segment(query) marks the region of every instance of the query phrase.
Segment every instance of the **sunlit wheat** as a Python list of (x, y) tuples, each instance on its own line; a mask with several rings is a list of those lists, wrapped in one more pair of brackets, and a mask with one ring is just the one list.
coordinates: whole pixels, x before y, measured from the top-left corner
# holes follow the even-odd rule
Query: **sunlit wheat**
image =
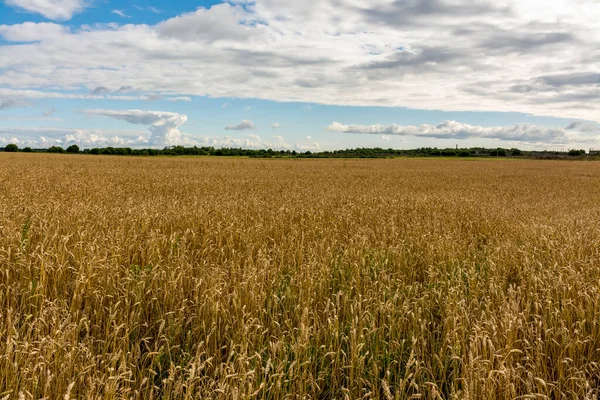
[(271, 160), (192, 158), (131, 158), (5, 153), (0, 158), (0, 398), (19, 399), (194, 399), (198, 398), (443, 399), (568, 398), (596, 398), (600, 375), (600, 163), (590, 162), (400, 159), (378, 160)]

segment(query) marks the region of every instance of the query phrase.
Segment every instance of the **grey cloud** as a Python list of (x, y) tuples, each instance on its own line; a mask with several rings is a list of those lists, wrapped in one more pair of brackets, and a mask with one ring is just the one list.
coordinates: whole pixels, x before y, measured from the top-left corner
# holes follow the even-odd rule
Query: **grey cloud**
[(600, 85), (600, 73), (573, 73), (571, 74), (562, 74), (546, 76), (540, 77), (539, 79), (548, 85), (555, 87), (559, 87), (571, 85)]
[(100, 95), (105, 93), (109, 93), (110, 91), (107, 87), (103, 86), (98, 86), (100, 87), (97, 87), (90, 92), (91, 95)]
[(396, 0), (390, 4), (382, 7), (361, 10), (371, 22), (382, 23), (398, 27), (405, 26), (411, 26), (424, 23), (431, 23), (432, 19), (441, 18), (476, 17), (481, 18), (482, 15), (504, 15), (509, 14), (510, 10), (505, 7), (497, 7), (491, 4), (478, 1), (468, 0), (450, 2), (442, 0)]
[(522, 32), (505, 31), (498, 33), (493, 33), (487, 36), (479, 45), (484, 52), (521, 53), (539, 52), (550, 46), (567, 44), (575, 42), (577, 39), (573, 34), (562, 32), (532, 32), (528, 31)]
[(232, 56), (232, 60), (241, 65), (249, 67), (264, 67), (276, 68), (322, 65), (334, 63), (332, 60), (324, 57), (316, 57), (308, 55), (295, 56), (287, 54), (282, 54), (275, 51), (253, 50), (234, 48), (225, 48), (224, 50)]
[(250, 120), (242, 120), (239, 124), (226, 126), (224, 130), (235, 130), (239, 131), (244, 130), (251, 130), (255, 128), (255, 127), (254, 123)]
[(433, 65), (444, 64), (457, 59), (461, 57), (461, 55), (447, 48), (435, 47), (426, 47), (420, 49), (415, 53), (404, 50), (399, 51), (387, 60), (383, 61), (375, 62), (361, 66), (360, 68), (368, 70), (379, 69), (401, 69), (413, 70), (417, 67), (421, 72), (423, 67)]
[(162, 100), (163, 98), (163, 96), (159, 94), (153, 94), (149, 96), (148, 96), (147, 100), (150, 101), (155, 101)]
[(0, 100), (0, 110), (3, 110), (9, 108), (18, 107), (22, 105), (17, 101), (12, 99), (6, 99), (4, 100)]
[(518, 93), (528, 93), (536, 90), (536, 89), (533, 85), (529, 84), (519, 84), (517, 85), (513, 85), (509, 87), (509, 91), (511, 92)]
[(575, 121), (571, 123), (566, 127), (564, 128), (567, 130), (571, 130), (588, 133), (595, 132), (600, 132), (600, 125), (598, 124), (593, 124), (589, 122), (583, 121)]

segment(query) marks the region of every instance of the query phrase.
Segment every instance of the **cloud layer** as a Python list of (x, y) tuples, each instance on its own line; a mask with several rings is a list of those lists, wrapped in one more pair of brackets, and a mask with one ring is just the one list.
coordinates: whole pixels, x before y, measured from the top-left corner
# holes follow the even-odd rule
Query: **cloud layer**
[[(379, 0), (308, 0), (301, 2), (289, 0), (239, 0), (198, 9), (154, 25), (113, 23), (69, 28), (55, 24), (0, 25), (0, 35), (12, 44), (0, 45), (0, 87), (15, 90), (59, 91), (84, 90), (89, 93), (100, 87), (117, 89), (129, 85), (144, 93), (167, 93), (177, 96), (201, 96), (262, 99), (346, 105), (379, 105), (441, 110), (512, 111), (596, 121), (600, 119), (600, 49), (597, 45), (600, 35), (600, 2), (588, 0), (545, 1), (497, 0), (423, 0), (419, 1)], [(86, 5), (80, 0), (8, 0), (10, 4), (56, 19), (68, 19)]]
[[(577, 122), (571, 124), (565, 128), (555, 128), (541, 127), (529, 124), (519, 124), (510, 126), (494, 127), (477, 126), (453, 121), (445, 121), (437, 125), (402, 126), (397, 124), (383, 125), (379, 124), (371, 125), (347, 125), (337, 122), (331, 124), (325, 129), (331, 132), (383, 135), (384, 137), (393, 136), (409, 136), (442, 139), (493, 139), (531, 144), (558, 144), (566, 145), (574, 143), (594, 143), (598, 141), (600, 130), (591, 126)], [(585, 134), (594, 132), (598, 134), (592, 137)]]

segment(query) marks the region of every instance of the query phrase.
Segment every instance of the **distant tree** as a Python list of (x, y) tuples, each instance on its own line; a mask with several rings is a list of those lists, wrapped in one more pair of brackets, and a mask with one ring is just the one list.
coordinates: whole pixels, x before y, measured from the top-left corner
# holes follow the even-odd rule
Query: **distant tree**
[(458, 155), (460, 156), (458, 157), (470, 157), (472, 155), (470, 151), (468, 150), (461, 150)]
[(69, 146), (66, 151), (68, 153), (76, 154), (80, 152), (80, 151), (79, 147), (75, 144), (72, 144), (74, 145)]
[(520, 156), (522, 155), (522, 151), (520, 149), (514, 148), (512, 149), (511, 150), (511, 154), (514, 156)]
[(49, 153), (63, 153), (65, 152), (63, 148), (59, 146), (52, 146), (46, 151)]
[(28, 153), (32, 152), (32, 148), (30, 147), (26, 147), (21, 151)]
[(581, 150), (571, 149), (573, 150), (569, 150), (568, 155), (574, 157), (581, 156), (585, 154), (585, 150)]
[(15, 144), (9, 144), (4, 148), (5, 152), (17, 152), (18, 150), (18, 146)]

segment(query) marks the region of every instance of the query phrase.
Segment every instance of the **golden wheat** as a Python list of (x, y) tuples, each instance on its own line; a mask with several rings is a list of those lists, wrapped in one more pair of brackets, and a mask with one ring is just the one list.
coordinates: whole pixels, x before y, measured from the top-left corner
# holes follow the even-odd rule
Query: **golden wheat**
[(0, 154), (0, 399), (178, 399), (219, 398), (424, 399), (595, 398), (600, 379), (600, 164), (592, 162), (397, 159), (383, 160), (261, 160), (214, 158), (127, 158), (31, 154)]

